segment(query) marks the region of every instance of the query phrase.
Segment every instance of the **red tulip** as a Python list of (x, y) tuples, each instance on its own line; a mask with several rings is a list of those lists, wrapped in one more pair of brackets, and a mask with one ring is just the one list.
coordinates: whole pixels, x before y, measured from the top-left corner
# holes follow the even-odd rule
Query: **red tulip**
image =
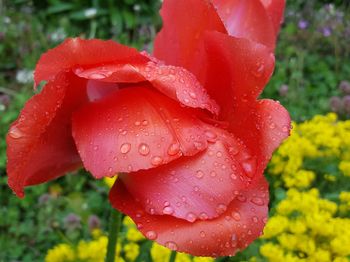
[(155, 58), (111, 41), (69, 39), (41, 57), (35, 71), (35, 84), (47, 81), (41, 93), (29, 100), (7, 135), (8, 173), (10, 187), (20, 196), (24, 195), (24, 187), (48, 181), (83, 166), (97, 178), (120, 175), (109, 195), (112, 205), (132, 218), (146, 237), (172, 249), (200, 256), (215, 256), (232, 255), (241, 250), (260, 235), (267, 219), (268, 187), (263, 172), (274, 150), (289, 135), (290, 121), (288, 113), (278, 102), (257, 99), (272, 74), (274, 63), (273, 51), (284, 7), (284, 0), (247, 1), (243, 0), (165, 0), (162, 9), (164, 25), (155, 42)]

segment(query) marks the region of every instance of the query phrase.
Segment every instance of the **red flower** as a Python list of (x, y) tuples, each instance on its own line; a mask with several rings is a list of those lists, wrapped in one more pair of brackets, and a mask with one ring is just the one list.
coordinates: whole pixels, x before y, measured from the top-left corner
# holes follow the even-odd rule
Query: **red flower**
[(165, 0), (162, 10), (164, 25), (155, 42), (155, 55), (160, 61), (146, 54), (110, 41), (70, 39), (43, 55), (39, 61), (35, 71), (35, 82), (48, 81), (42, 91), (27, 102), (18, 119), (11, 127), (7, 136), (8, 171), (8, 184), (21, 197), (24, 187), (45, 182), (82, 166), (98, 178), (121, 174), (109, 194), (113, 206), (132, 217), (145, 236), (172, 249), (196, 255), (214, 256), (231, 255), (244, 248), (261, 234), (267, 216), (268, 186), (262, 174), (273, 151), (289, 133), (290, 119), (285, 109), (277, 102), (257, 99), (271, 75), (274, 67), (273, 50), (284, 7), (284, 0), (247, 1), (243, 0)]

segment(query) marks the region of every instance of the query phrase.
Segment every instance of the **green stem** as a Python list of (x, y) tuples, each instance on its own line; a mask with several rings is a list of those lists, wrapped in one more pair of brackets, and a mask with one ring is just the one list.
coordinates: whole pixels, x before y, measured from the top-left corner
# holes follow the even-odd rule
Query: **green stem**
[(176, 251), (172, 251), (169, 259), (169, 262), (175, 262), (176, 257), (177, 253)]
[(118, 236), (121, 224), (122, 213), (119, 212), (113, 208), (111, 211), (109, 225), (109, 233), (108, 240), (107, 253), (106, 257), (105, 262), (114, 262), (117, 250), (117, 244)]

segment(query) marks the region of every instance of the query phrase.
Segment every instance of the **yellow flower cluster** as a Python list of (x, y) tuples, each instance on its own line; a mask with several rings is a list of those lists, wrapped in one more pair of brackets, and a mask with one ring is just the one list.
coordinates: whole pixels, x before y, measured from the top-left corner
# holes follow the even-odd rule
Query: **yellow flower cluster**
[(339, 209), (340, 214), (344, 215), (348, 213), (350, 213), (350, 192), (346, 192), (344, 191), (340, 193), (339, 198), (340, 202)]
[[(87, 241), (81, 240), (77, 246), (70, 245), (66, 244), (59, 244), (48, 251), (48, 252), (45, 258), (45, 262), (74, 262), (78, 261), (85, 262), (105, 262), (106, 251), (108, 240), (106, 236), (102, 234), (98, 229), (93, 232), (93, 238), (91, 241)], [(124, 260), (120, 256), (121, 246), (118, 242), (117, 248), (117, 252), (115, 261), (119, 261), (123, 262)]]
[[(301, 192), (295, 189), (289, 189), (287, 193), (287, 197), (278, 204), (276, 208), (276, 213), (268, 222), (264, 230), (263, 239), (269, 239), (270, 241), (264, 243), (260, 248), (261, 255), (271, 262), (290, 261), (304, 261), (327, 262), (336, 261), (340, 262), (350, 261), (347, 257), (350, 256), (350, 229), (350, 219), (344, 218), (336, 217), (337, 208), (337, 204), (328, 200), (321, 198), (317, 189), (312, 189), (306, 192)], [(345, 195), (344, 198), (348, 199), (350, 195)]]
[[(309, 121), (304, 122), (300, 124), (293, 123), (293, 128), (291, 136), (282, 144), (271, 160), (269, 170), (269, 174), (282, 177), (275, 184), (276, 187), (283, 185), (289, 188), (308, 188), (316, 178), (316, 174), (310, 170), (305, 170), (303, 166), (305, 159), (336, 158), (340, 160), (338, 168), (345, 176), (350, 176), (350, 120), (346, 121), (338, 121), (336, 114), (331, 113), (324, 116), (318, 115)], [(336, 178), (329, 174), (324, 174), (324, 178), (329, 181), (334, 181)]]

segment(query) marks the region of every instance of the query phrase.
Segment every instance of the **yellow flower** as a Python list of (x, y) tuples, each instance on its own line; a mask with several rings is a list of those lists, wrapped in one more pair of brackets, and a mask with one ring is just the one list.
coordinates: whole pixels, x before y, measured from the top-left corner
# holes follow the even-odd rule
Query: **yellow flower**
[(75, 252), (72, 247), (66, 244), (58, 244), (58, 245), (49, 250), (45, 258), (45, 262), (72, 262), (76, 261), (76, 260)]
[(123, 248), (123, 249), (125, 253), (125, 257), (130, 261), (134, 261), (138, 256), (140, 252), (139, 249), (140, 249), (139, 245), (138, 245), (134, 243), (127, 243)]
[(279, 245), (271, 243), (265, 243), (267, 244), (263, 244), (260, 248), (260, 253), (265, 257), (271, 262), (278, 262), (285, 261), (284, 258), (284, 250)]
[(270, 238), (271, 238), (283, 232), (288, 226), (289, 221), (288, 220), (286, 217), (276, 215), (278, 216), (274, 216), (269, 219), (264, 229), (264, 232), (262, 237), (267, 239)]
[(349, 176), (350, 178), (350, 161), (341, 161), (339, 164), (339, 169), (343, 174), (345, 176)]
[(144, 237), (140, 232), (140, 231), (133, 227), (129, 227), (126, 235), (127, 240), (134, 242), (136, 242), (140, 241), (144, 239)]

